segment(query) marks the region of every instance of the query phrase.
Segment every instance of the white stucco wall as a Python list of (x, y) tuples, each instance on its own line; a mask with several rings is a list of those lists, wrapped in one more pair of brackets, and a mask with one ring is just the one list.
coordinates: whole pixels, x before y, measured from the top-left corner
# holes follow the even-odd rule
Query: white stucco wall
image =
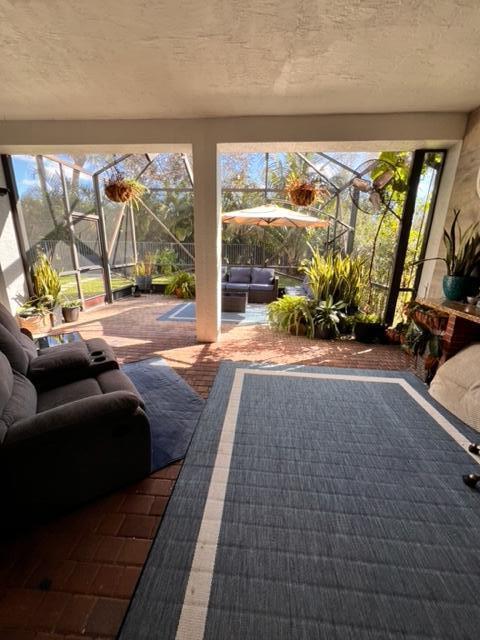
[[(446, 220), (436, 220), (435, 224), (442, 231), (444, 226), (449, 227), (452, 221), (454, 209), (461, 209), (460, 220), (461, 228), (464, 229), (473, 222), (480, 222), (480, 200), (477, 190), (477, 178), (480, 167), (480, 108), (470, 114), (463, 144), (460, 154), (452, 191), (450, 198)], [(442, 261), (437, 261), (434, 267), (431, 283), (428, 289), (428, 297), (442, 297), (442, 279), (446, 272), (445, 265)], [(436, 255), (443, 256), (444, 252), (443, 242), (439, 242), (439, 246)]]
[[(16, 309), (24, 298), (28, 296), (25, 278), (14, 226), (14, 224), (8, 195), (0, 196), (0, 301), (14, 313)], [(5, 186), (5, 177), (0, 163), (0, 186)]]

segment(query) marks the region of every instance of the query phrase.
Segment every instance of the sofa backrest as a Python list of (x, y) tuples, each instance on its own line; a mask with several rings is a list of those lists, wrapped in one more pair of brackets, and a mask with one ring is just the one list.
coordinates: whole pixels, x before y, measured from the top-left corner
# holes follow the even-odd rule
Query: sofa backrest
[(275, 272), (273, 268), (252, 267), (252, 284), (263, 284), (270, 285), (274, 283), (275, 276)]
[(20, 374), (12, 371), (8, 358), (0, 351), (0, 444), (4, 441), (10, 427), (19, 420), (35, 415), (37, 406), (37, 394), (34, 386), (27, 378)]
[(34, 342), (20, 331), (15, 319), (5, 307), (0, 304), (0, 351), (6, 355), (12, 368), (22, 374), (26, 376), (30, 362), (37, 356), (37, 349)]
[(228, 280), (232, 283), (250, 284), (251, 280), (251, 267), (242, 267), (236, 266), (230, 268), (229, 276)]
[(5, 355), (13, 369), (24, 375), (27, 373), (29, 365), (29, 359), (25, 350), (18, 340), (0, 323), (0, 351)]

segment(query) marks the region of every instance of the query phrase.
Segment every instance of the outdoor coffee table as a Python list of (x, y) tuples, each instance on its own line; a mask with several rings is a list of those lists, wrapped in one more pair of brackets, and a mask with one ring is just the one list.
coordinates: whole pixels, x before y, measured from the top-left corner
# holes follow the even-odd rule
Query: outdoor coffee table
[(248, 300), (248, 292), (222, 292), (222, 311), (229, 312), (236, 312), (245, 313), (246, 309), (246, 305)]

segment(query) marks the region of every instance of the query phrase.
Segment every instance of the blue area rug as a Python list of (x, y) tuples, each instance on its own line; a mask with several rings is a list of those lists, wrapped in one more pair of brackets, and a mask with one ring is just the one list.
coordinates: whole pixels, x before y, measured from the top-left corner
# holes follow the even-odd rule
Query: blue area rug
[[(266, 305), (258, 304), (247, 304), (245, 313), (222, 312), (221, 317), (222, 323), (232, 323), (244, 325), (257, 324), (267, 324)], [(162, 321), (194, 322), (195, 318), (195, 302), (188, 302), (177, 305), (164, 314), (158, 316), (157, 320)]]
[(123, 640), (156, 638), (200, 640), (291, 639), (373, 640), (478, 639), (480, 622), (480, 493), (463, 485), (462, 474), (479, 471), (478, 460), (466, 453), (467, 440), (478, 435), (446, 412), (429, 397), (423, 385), (412, 374), (305, 367), (268, 367), (222, 363), (119, 637)]
[(186, 453), (199, 418), (204, 406), (204, 400), (194, 392), (188, 384), (160, 358), (154, 358), (124, 365), (122, 369), (134, 383), (144, 400), (151, 427), (152, 449), (152, 472), (184, 457)]

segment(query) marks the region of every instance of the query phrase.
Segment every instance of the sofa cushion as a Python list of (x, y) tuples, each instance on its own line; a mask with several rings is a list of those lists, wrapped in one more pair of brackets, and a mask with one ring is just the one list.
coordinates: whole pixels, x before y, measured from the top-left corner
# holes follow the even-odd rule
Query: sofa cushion
[(26, 335), (21, 332), (18, 337), (20, 342), (24, 349), (30, 362), (38, 356), (38, 349), (34, 341)]
[(55, 387), (51, 389), (38, 392), (37, 412), (42, 412), (67, 403), (102, 394), (102, 390), (96, 378), (87, 378), (67, 384)]
[(13, 373), (8, 360), (4, 354), (0, 352), (0, 444), (4, 439), (7, 431), (7, 427), (2, 419), (3, 412), (12, 394), (14, 380)]
[(243, 283), (243, 284), (251, 282), (251, 267), (231, 267), (229, 277), (229, 283)]
[(0, 303), (0, 324), (2, 325), (13, 335), (21, 333), (18, 325), (15, 319), (10, 312), (5, 306)]
[(226, 290), (229, 291), (235, 291), (248, 292), (250, 284), (240, 283), (235, 283), (229, 282), (227, 283), (226, 284)]
[(34, 386), (26, 377), (12, 370), (6, 357), (0, 353), (0, 444), (4, 440), (11, 425), (18, 421), (35, 415), (37, 403), (37, 394)]
[(272, 291), (275, 285), (271, 284), (263, 284), (253, 283), (249, 285), (249, 289), (252, 291)]
[(10, 333), (10, 331), (2, 324), (0, 324), (0, 350), (7, 358), (13, 370), (17, 371), (25, 376), (27, 372), (29, 364), (29, 358), (24, 348), (16, 337)]
[(252, 283), (255, 284), (269, 285), (273, 285), (274, 281), (275, 275), (274, 269), (266, 268), (252, 267)]
[(465, 348), (441, 365), (431, 383), (429, 390), (430, 395), (452, 413), (474, 429), (480, 431), (480, 371), (478, 364), (480, 357), (480, 342)]

